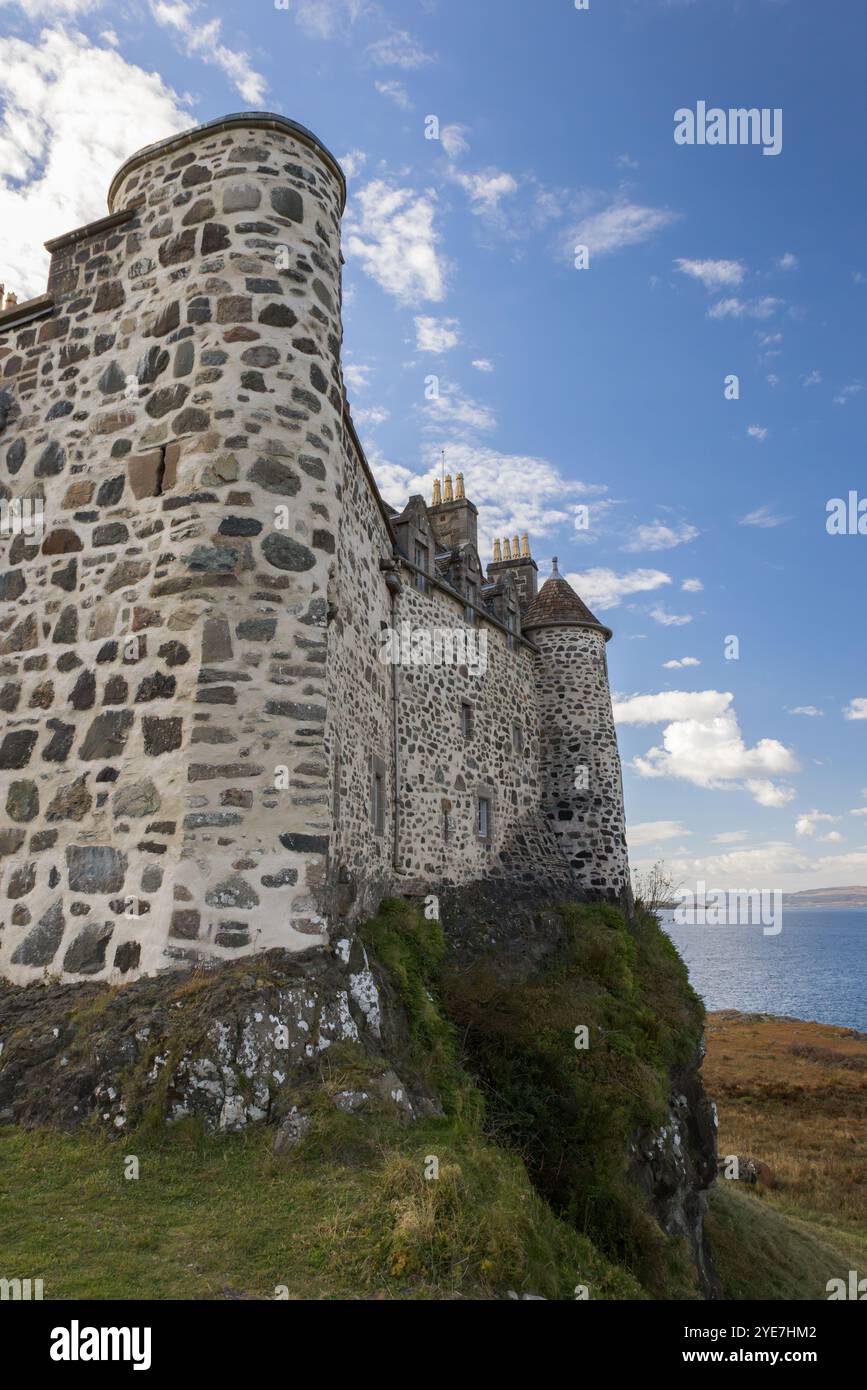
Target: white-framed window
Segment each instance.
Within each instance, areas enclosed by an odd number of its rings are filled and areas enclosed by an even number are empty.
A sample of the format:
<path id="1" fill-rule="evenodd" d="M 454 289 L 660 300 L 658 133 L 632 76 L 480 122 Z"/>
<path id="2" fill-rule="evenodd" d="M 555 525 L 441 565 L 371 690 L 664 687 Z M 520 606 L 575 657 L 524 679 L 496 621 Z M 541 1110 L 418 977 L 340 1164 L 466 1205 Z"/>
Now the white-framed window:
<path id="1" fill-rule="evenodd" d="M 473 706 L 469 703 L 464 701 L 461 705 L 461 732 L 466 739 L 472 738 L 474 725 L 474 715 Z"/>

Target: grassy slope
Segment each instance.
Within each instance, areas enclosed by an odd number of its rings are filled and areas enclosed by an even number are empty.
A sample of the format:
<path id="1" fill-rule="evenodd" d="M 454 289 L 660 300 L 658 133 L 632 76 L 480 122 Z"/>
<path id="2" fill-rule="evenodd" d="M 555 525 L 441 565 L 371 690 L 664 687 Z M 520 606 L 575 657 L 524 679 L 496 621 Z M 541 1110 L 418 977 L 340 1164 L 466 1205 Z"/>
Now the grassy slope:
<path id="1" fill-rule="evenodd" d="M 844 1029 L 786 1019 L 726 1012 L 708 1016 L 705 1084 L 719 1107 L 719 1153 L 754 1157 L 769 1166 L 772 1181 L 748 1190 L 720 1181 L 711 1196 L 709 1227 L 712 1248 L 729 1297 L 750 1299 L 825 1298 L 827 1280 L 847 1276 L 849 1269 L 867 1270 L 867 1173 L 863 1139 L 867 1117 L 867 1039 Z"/>
<path id="2" fill-rule="evenodd" d="M 246 1136 L 207 1137 L 185 1123 L 159 1143 L 0 1129 L 0 1192 L 3 1271 L 8 1276 L 44 1278 L 46 1298 L 216 1299 L 273 1297 L 282 1284 L 292 1299 L 365 1298 L 433 1299 L 503 1297 L 512 1290 L 568 1299 L 576 1282 L 589 1283 L 595 1297 L 642 1297 L 634 1282 L 598 1255 L 589 1241 L 558 1221 L 531 1189 L 520 1163 L 486 1146 L 453 1122 L 432 1120 L 402 1131 L 378 1125 L 364 1136 L 364 1122 L 353 1121 L 349 1142 L 337 1116 L 332 1136 L 319 1129 L 319 1140 L 333 1155 L 326 1160 L 318 1143 L 304 1155 L 285 1159 L 271 1152 L 271 1135 L 261 1130 Z M 440 1158 L 440 1181 L 424 1181 L 424 1162 L 431 1153 Z M 140 1179 L 124 1179 L 124 1157 L 133 1152 L 139 1157 Z"/>

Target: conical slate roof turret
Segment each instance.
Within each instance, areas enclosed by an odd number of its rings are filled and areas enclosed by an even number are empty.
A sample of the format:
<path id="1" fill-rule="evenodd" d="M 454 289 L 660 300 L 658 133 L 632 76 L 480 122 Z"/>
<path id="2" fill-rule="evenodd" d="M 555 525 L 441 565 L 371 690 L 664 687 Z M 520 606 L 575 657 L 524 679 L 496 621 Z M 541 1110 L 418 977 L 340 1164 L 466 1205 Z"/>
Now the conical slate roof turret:
<path id="1" fill-rule="evenodd" d="M 570 585 L 559 573 L 557 557 L 553 558 L 552 575 L 547 579 L 522 617 L 522 630 L 528 631 L 534 628 L 553 626 L 575 626 L 595 629 L 604 633 L 607 642 L 612 636 L 612 631 L 598 620 Z"/>

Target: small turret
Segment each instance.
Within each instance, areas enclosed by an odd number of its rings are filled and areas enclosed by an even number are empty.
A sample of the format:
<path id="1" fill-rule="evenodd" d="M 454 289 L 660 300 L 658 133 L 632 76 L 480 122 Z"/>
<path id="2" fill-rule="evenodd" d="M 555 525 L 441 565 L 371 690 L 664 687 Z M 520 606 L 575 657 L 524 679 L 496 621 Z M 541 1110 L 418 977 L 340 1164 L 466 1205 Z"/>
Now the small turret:
<path id="1" fill-rule="evenodd" d="M 579 883 L 588 896 L 617 900 L 628 909 L 631 903 L 621 771 L 608 677 L 606 644 L 613 632 L 599 621 L 560 572 L 555 556 L 550 575 L 523 616 L 523 632 L 537 647 L 537 687 L 541 742 L 540 769 L 543 787 L 543 810 Z"/>

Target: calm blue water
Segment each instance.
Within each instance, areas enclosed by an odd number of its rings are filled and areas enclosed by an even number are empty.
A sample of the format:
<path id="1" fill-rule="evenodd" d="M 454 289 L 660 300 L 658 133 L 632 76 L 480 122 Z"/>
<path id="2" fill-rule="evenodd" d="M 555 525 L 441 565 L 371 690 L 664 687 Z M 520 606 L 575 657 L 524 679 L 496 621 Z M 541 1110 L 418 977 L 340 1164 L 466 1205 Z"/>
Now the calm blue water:
<path id="1" fill-rule="evenodd" d="M 765 1012 L 867 1031 L 867 910 L 790 910 L 784 908 L 780 935 L 764 936 L 760 926 L 675 926 L 672 911 L 661 914 L 662 923 L 688 966 L 691 982 L 710 1011 L 731 1008 L 746 1012 Z"/>

